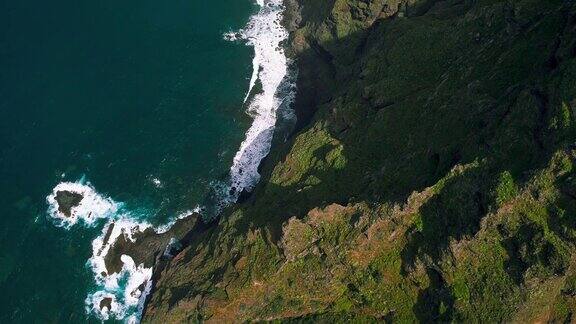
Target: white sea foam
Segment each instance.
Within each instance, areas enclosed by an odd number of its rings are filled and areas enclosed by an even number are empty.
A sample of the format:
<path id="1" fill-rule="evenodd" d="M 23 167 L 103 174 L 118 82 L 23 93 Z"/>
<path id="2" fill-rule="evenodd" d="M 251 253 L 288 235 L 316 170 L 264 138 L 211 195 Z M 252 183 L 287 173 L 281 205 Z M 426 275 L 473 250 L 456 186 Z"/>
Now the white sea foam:
<path id="1" fill-rule="evenodd" d="M 68 228 L 80 221 L 89 226 L 95 225 L 96 220 L 109 217 L 117 212 L 120 206 L 111 199 L 96 192 L 91 183 L 81 180 L 77 182 L 63 182 L 54 187 L 51 194 L 47 196 L 48 208 L 48 213 L 56 222 L 58 226 Z M 70 216 L 66 215 L 59 211 L 58 204 L 56 200 L 56 196 L 59 191 L 66 191 L 76 193 L 82 195 L 82 199 L 77 206 L 73 206 L 70 211 Z"/>
<path id="2" fill-rule="evenodd" d="M 152 268 L 147 268 L 142 264 L 136 265 L 131 256 L 121 255 L 122 269 L 119 273 L 110 273 L 105 264 L 105 259 L 110 249 L 121 236 L 126 240 L 134 242 L 136 233 L 144 231 L 152 225 L 146 223 L 134 221 L 126 215 L 122 215 L 120 219 L 110 220 L 103 229 L 101 234 L 92 242 L 92 255 L 87 264 L 92 270 L 98 290 L 86 297 L 86 309 L 101 319 L 105 320 L 109 318 L 121 319 L 130 318 L 137 310 L 146 292 L 139 289 L 142 285 L 148 288 L 152 274 Z M 100 309 L 100 301 L 114 295 L 114 302 L 117 306 L 110 309 Z"/>
<path id="3" fill-rule="evenodd" d="M 121 255 L 122 268 L 119 273 L 110 273 L 105 264 L 105 259 L 110 249 L 120 237 L 129 241 L 135 242 L 135 235 L 151 227 L 149 223 L 140 221 L 124 209 L 122 203 L 116 202 L 110 198 L 98 193 L 92 185 L 82 179 L 77 182 L 65 182 L 57 184 L 47 198 L 48 206 L 48 214 L 57 221 L 57 225 L 68 229 L 75 225 L 93 226 L 97 220 L 107 218 L 108 222 L 104 226 L 100 235 L 92 241 L 92 255 L 87 262 L 88 267 L 92 270 L 96 284 L 95 291 L 89 294 L 85 300 L 87 312 L 94 314 L 101 320 L 113 319 L 137 322 L 146 294 L 150 291 L 151 285 L 152 268 L 147 268 L 142 264 L 137 265 L 129 255 Z M 70 216 L 62 214 L 58 209 L 58 204 L 56 197 L 58 191 L 66 191 L 81 194 L 83 198 L 78 205 L 72 208 Z M 100 304 L 105 299 L 109 299 L 111 307 L 105 307 L 101 309 Z M 157 232 L 169 229 L 169 226 L 165 225 L 155 229 Z M 184 217 L 182 213 L 177 219 Z"/>
<path id="4" fill-rule="evenodd" d="M 160 234 L 167 232 L 177 221 L 188 217 L 193 214 L 202 214 L 204 210 L 204 207 L 197 205 L 196 207 L 190 210 L 188 210 L 179 214 L 174 218 L 171 220 L 166 224 L 159 226 L 155 229 L 156 232 Z"/>
<path id="5" fill-rule="evenodd" d="M 151 278 L 152 274 L 152 268 L 147 268 L 142 264 L 137 266 L 131 257 L 127 255 L 122 255 L 121 259 L 124 265 L 123 267 L 123 271 L 127 271 L 130 275 L 124 291 L 124 298 L 125 302 L 129 305 L 138 306 L 140 299 L 148 282 Z"/>
<path id="6" fill-rule="evenodd" d="M 92 255 L 87 264 L 93 272 L 97 287 L 85 300 L 87 312 L 95 314 L 101 320 L 116 319 L 131 323 L 137 323 L 144 306 L 144 301 L 152 286 L 152 268 L 147 268 L 142 264 L 137 265 L 129 255 L 121 255 L 122 269 L 119 273 L 110 273 L 105 264 L 105 259 L 114 243 L 122 236 L 127 240 L 135 241 L 135 234 L 152 226 L 147 223 L 138 221 L 122 208 L 122 204 L 100 194 L 88 183 L 81 181 L 76 183 L 66 182 L 57 185 L 47 199 L 49 205 L 48 212 L 61 226 L 69 228 L 80 220 L 87 225 L 92 226 L 97 219 L 109 218 L 102 232 L 92 243 Z M 281 24 L 284 7 L 281 0 L 255 0 L 260 7 L 258 14 L 252 16 L 246 27 L 238 32 L 225 34 L 225 38 L 232 41 L 241 40 L 254 47 L 253 70 L 245 100 L 248 114 L 253 117 L 253 122 L 233 160 L 228 183 L 217 188 L 222 193 L 217 196 L 217 212 L 223 207 L 235 202 L 243 190 L 251 190 L 259 180 L 258 165 L 269 152 L 280 108 L 289 104 L 294 96 L 293 80 L 287 79 L 289 62 L 280 43 L 288 38 L 288 33 Z M 71 216 L 67 217 L 58 211 L 58 205 L 55 199 L 56 193 L 61 190 L 66 190 L 82 194 L 83 198 L 79 205 L 72 208 Z M 203 213 L 204 207 L 198 207 L 180 214 L 165 225 L 155 228 L 156 233 L 163 233 L 170 229 L 176 221 L 195 213 Z M 159 179 L 151 177 L 151 181 L 158 189 L 163 186 Z M 101 302 L 106 298 L 110 299 L 110 307 L 100 308 Z M 256 93 L 254 87 L 259 80 L 263 88 Z"/>
<path id="7" fill-rule="evenodd" d="M 285 100 L 291 100 L 293 94 L 279 93 L 279 88 L 287 76 L 289 63 L 281 43 L 288 38 L 288 32 L 281 24 L 284 8 L 282 0 L 256 0 L 260 8 L 258 13 L 252 16 L 246 28 L 236 32 L 226 34 L 225 38 L 231 40 L 243 39 L 250 46 L 254 46 L 253 71 L 245 101 L 252 95 L 256 82 L 260 81 L 262 88 L 259 93 L 254 94 L 248 105 L 247 113 L 254 118 L 251 126 L 247 132 L 246 136 L 234 158 L 230 173 L 230 182 L 228 190 L 223 190 L 226 194 L 220 203 L 224 206 L 236 201 L 243 190 L 252 190 L 260 178 L 258 167 L 261 161 L 269 153 L 276 124 L 278 110 Z M 287 87 L 291 91 L 293 87 Z"/>
<path id="8" fill-rule="evenodd" d="M 136 234 L 152 227 L 149 223 L 138 221 L 128 214 L 121 214 L 107 223 L 98 237 L 92 241 L 92 255 L 87 264 L 93 273 L 98 290 L 87 297 L 86 302 L 86 309 L 94 314 L 99 318 L 104 320 L 108 318 L 123 319 L 128 323 L 136 323 L 142 311 L 146 297 L 152 286 L 152 267 L 148 268 L 141 264 L 137 265 L 129 255 L 121 255 L 122 269 L 119 273 L 110 273 L 105 264 L 106 257 L 110 250 L 118 239 L 124 239 L 132 242 L 136 242 Z M 191 214 L 201 212 L 201 206 L 181 213 L 167 224 L 153 228 L 156 233 L 163 233 L 171 228 L 176 221 L 185 218 Z M 114 301 L 117 306 L 110 309 L 100 309 L 99 306 L 102 299 L 111 295 L 115 297 Z"/>
<path id="9" fill-rule="evenodd" d="M 98 291 L 94 293 L 89 295 L 88 295 L 85 301 L 86 312 L 96 314 L 97 317 L 102 320 L 108 320 L 116 314 L 125 314 L 126 310 L 125 306 L 117 301 L 115 294 L 102 291 Z M 101 302 L 107 298 L 111 300 L 110 304 L 110 310 L 108 307 L 100 308 Z"/>
<path id="10" fill-rule="evenodd" d="M 110 279 L 112 274 L 108 273 L 105 263 L 105 259 L 110 249 L 122 234 L 124 239 L 134 242 L 135 240 L 134 235 L 139 232 L 143 231 L 151 226 L 150 224 L 143 222 L 137 222 L 125 216 L 123 218 L 109 221 L 104 227 L 101 234 L 92 241 L 92 255 L 88 262 L 88 264 L 94 273 L 96 282 L 105 286 L 115 287 Z"/>
<path id="11" fill-rule="evenodd" d="M 126 217 L 110 221 L 103 229 L 102 233 L 92 243 L 93 251 L 92 256 L 87 262 L 94 275 L 98 290 L 87 297 L 86 302 L 86 309 L 101 319 L 114 318 L 120 320 L 124 319 L 128 323 L 136 323 L 142 311 L 145 299 L 152 286 L 152 267 L 147 268 L 142 264 L 137 265 L 129 255 L 121 255 L 122 269 L 119 273 L 110 273 L 105 264 L 105 259 L 110 249 L 122 235 L 124 239 L 134 242 L 136 234 L 145 230 L 152 225 L 134 221 Z M 114 296 L 114 302 L 116 306 L 109 309 L 100 309 L 100 303 L 104 298 Z"/>
<path id="12" fill-rule="evenodd" d="M 147 268 L 142 264 L 136 265 L 131 257 L 127 255 L 122 255 L 121 259 L 123 266 L 120 273 L 115 273 L 104 278 L 103 282 L 97 291 L 89 295 L 86 299 L 86 309 L 101 319 L 106 320 L 110 318 L 121 319 L 128 319 L 134 314 L 139 314 L 142 308 L 145 295 L 150 292 L 152 272 L 152 268 Z M 104 298 L 112 298 L 112 306 L 109 310 L 107 307 L 101 308 L 100 305 Z"/>
<path id="13" fill-rule="evenodd" d="M 162 182 L 157 178 L 152 178 L 151 181 L 156 188 L 162 188 L 163 186 Z"/>

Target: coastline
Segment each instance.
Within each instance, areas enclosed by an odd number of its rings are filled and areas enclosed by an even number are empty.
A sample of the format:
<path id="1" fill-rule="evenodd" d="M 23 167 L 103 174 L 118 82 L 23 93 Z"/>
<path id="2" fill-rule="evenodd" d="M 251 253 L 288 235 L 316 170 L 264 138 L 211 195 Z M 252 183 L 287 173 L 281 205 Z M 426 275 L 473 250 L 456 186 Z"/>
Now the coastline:
<path id="1" fill-rule="evenodd" d="M 286 145 L 278 138 L 261 166 L 263 179 L 244 202 L 229 209 L 222 218 L 158 272 L 157 284 L 144 313 L 144 321 L 203 321 L 224 322 L 289 320 L 304 321 L 376 321 L 423 322 L 483 319 L 488 322 L 510 321 L 521 306 L 527 308 L 563 295 L 560 280 L 570 280 L 573 292 L 573 270 L 568 270 L 569 258 L 562 238 L 545 225 L 555 218 L 540 212 L 542 206 L 554 208 L 563 186 L 568 173 L 573 174 L 574 149 L 563 140 L 566 133 L 543 134 L 543 114 L 558 93 L 541 94 L 551 81 L 542 79 L 541 67 L 549 66 L 549 53 L 534 51 L 510 27 L 509 11 L 502 12 L 501 3 L 410 1 L 344 1 L 334 4 L 302 0 L 307 7 L 302 13 L 296 1 L 286 0 L 287 14 L 282 23 L 291 31 L 287 50 L 298 66 L 297 91 L 294 108 L 299 120 Z M 535 21 L 533 40 L 548 49 L 556 35 L 574 35 L 559 25 L 545 23 L 563 20 L 560 4 L 548 4 L 551 15 L 534 15 L 540 7 L 526 4 L 530 11 L 515 11 L 527 21 Z M 540 285 L 527 286 L 523 278 L 532 275 L 527 264 L 541 271 L 531 280 L 542 278 L 555 284 L 555 295 L 543 295 Z M 522 66 L 526 78 L 508 74 L 517 68 L 526 50 L 541 63 Z M 493 70 L 482 63 L 487 53 L 502 58 Z M 537 135 L 535 141 L 518 142 L 527 126 Z M 524 157 L 509 153 L 511 149 L 532 152 L 538 158 Z M 547 135 L 561 144 L 543 144 Z M 521 300 L 526 296 L 546 296 L 540 300 Z M 508 267 L 516 258 L 523 267 Z M 544 146 L 549 145 L 549 155 L 541 154 Z M 567 42 L 565 51 L 571 51 L 573 43 Z M 494 78 L 503 82 L 495 89 Z M 556 56 L 557 42 L 550 51 Z"/>
<path id="2" fill-rule="evenodd" d="M 123 226 L 122 235 L 110 224 L 95 250 L 105 250 L 104 269 L 117 272 L 141 263 L 149 278 L 141 284 L 138 309 L 143 322 L 340 321 L 442 322 L 467 321 L 503 322 L 547 318 L 563 322 L 573 318 L 575 296 L 574 221 L 567 216 L 576 213 L 576 146 L 575 83 L 561 83 L 576 74 L 576 6 L 571 3 L 528 3 L 456 1 L 348 1 L 328 3 L 304 0 L 285 0 L 281 23 L 289 37 L 277 45 L 296 68 L 293 104 L 296 123 L 279 131 L 280 117 L 271 125 L 270 113 L 281 113 L 280 104 L 262 115 L 248 106 L 254 117 L 264 117 L 254 137 L 246 134 L 246 143 L 264 132 L 265 141 L 256 146 L 257 165 L 250 165 L 249 178 L 259 180 L 244 186 L 232 179 L 221 217 L 204 219 L 198 214 L 182 218 L 164 232 Z M 79 200 L 75 194 L 54 194 L 55 198 L 72 205 Z M 258 85 L 253 72 L 249 88 L 264 91 L 266 85 Z M 230 40 L 256 41 L 240 31 Z M 74 207 L 66 206 L 59 211 L 74 216 Z M 113 308 L 113 300 L 104 300 L 98 306 Z M 243 157 L 247 151 L 244 141 L 237 156 Z M 283 82 L 275 78 L 275 96 Z M 252 65 L 260 71 L 257 54 Z M 535 23 L 523 27 L 515 20 Z M 266 103 L 279 99 L 264 95 Z M 241 176 L 242 167 L 230 173 Z M 522 65 L 527 55 L 535 59 Z M 494 64 L 485 58 L 500 58 Z M 107 243 L 117 237 L 119 244 Z M 248 92 L 246 99 L 258 97 Z"/>
<path id="3" fill-rule="evenodd" d="M 198 220 L 198 225 L 189 230 L 180 241 L 182 243 L 179 249 L 174 252 L 176 256 L 193 242 L 200 242 L 208 236 L 216 229 L 221 221 L 232 214 L 232 211 L 240 204 L 253 197 L 255 192 L 260 184 L 258 180 L 249 191 L 243 190 L 239 192 L 235 202 L 229 204 L 222 212 L 220 216 L 207 221 L 200 216 Z M 301 18 L 298 0 L 281 0 L 285 7 L 281 21 L 282 26 L 288 31 L 288 37 L 283 43 L 283 48 L 289 61 L 288 66 L 288 74 L 296 74 L 299 69 L 297 61 L 297 54 L 292 45 L 293 39 L 293 33 L 296 29 Z M 273 150 L 281 149 L 283 145 L 286 145 L 286 138 L 291 136 L 296 129 L 297 117 L 293 120 L 290 120 L 291 116 L 283 120 L 282 116 L 277 116 L 276 123 L 276 127 L 280 123 L 288 123 L 287 128 L 273 134 L 268 151 L 261 159 L 256 168 L 260 172 L 264 169 L 272 167 L 276 163 L 268 158 Z M 163 258 L 159 255 L 154 258 L 154 263 L 152 272 L 150 289 L 143 300 L 143 305 L 140 317 L 143 320 L 146 316 L 147 309 L 159 279 L 166 270 L 171 265 L 171 258 Z M 298 115 L 294 102 L 297 98 L 298 88 L 297 81 L 294 81 L 295 93 L 289 107 L 284 107 L 293 110 L 296 115 Z M 249 90 L 246 96 L 246 100 L 250 99 L 251 95 Z M 278 113 L 282 114 L 284 112 L 279 109 Z M 249 89 L 252 90 L 253 86 L 252 84 Z"/>
<path id="4" fill-rule="evenodd" d="M 249 198 L 260 179 L 260 173 L 280 132 L 286 136 L 294 121 L 290 110 L 295 90 L 290 70 L 292 66 L 286 52 L 289 35 L 284 23 L 284 6 L 281 0 L 272 0 L 266 3 L 258 1 L 259 11 L 253 15 L 245 28 L 225 35 L 225 40 L 240 41 L 254 48 L 253 71 L 245 101 L 245 108 L 253 120 L 234 158 L 228 181 L 215 187 L 215 196 L 211 200 L 216 206 L 206 206 L 209 210 L 199 207 L 176 217 L 169 223 L 157 228 L 131 215 L 131 211 L 125 210 L 122 203 L 117 203 L 109 197 L 101 196 L 89 182 L 59 183 L 47 198 L 50 215 L 59 226 L 67 229 L 78 224 L 89 227 L 95 225 L 97 219 L 108 219 L 101 233 L 92 243 L 93 253 L 87 264 L 92 270 L 99 289 L 88 294 L 85 301 L 87 314 L 94 314 L 102 320 L 117 319 L 138 323 L 146 313 L 147 304 L 154 293 L 158 277 L 165 268 L 170 266 L 171 260 L 194 241 L 208 233 L 235 208 L 235 204 Z"/>

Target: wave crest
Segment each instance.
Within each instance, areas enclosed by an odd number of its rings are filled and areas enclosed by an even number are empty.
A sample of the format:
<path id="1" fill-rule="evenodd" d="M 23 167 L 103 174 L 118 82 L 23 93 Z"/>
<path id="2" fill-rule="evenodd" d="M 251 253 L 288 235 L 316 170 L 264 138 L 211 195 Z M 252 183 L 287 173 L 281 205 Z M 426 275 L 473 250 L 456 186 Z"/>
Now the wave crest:
<path id="1" fill-rule="evenodd" d="M 263 158 L 269 153 L 277 121 L 279 108 L 285 104 L 290 104 L 294 96 L 294 86 L 282 87 L 283 82 L 292 81 L 288 78 L 289 62 L 285 54 L 282 43 L 288 39 L 289 33 L 281 24 L 283 18 L 284 6 L 282 0 L 258 0 L 259 12 L 251 17 L 246 27 L 239 31 L 225 34 L 225 38 L 229 40 L 244 40 L 248 46 L 254 46 L 253 70 L 245 100 L 248 104 L 247 113 L 254 118 L 245 138 L 235 156 L 230 171 L 230 179 L 226 190 L 220 190 L 225 193 L 220 202 L 221 208 L 235 202 L 243 191 L 251 191 L 260 178 L 258 167 Z M 261 91 L 254 93 L 257 82 L 261 83 Z"/>

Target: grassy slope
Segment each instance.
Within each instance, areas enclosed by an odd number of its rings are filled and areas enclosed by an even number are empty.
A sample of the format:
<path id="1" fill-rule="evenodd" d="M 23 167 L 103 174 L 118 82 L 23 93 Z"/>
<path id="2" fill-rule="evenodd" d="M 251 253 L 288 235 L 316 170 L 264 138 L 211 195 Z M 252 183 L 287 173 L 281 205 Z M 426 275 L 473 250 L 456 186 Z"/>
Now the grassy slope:
<path id="1" fill-rule="evenodd" d="M 292 47 L 300 65 L 298 109 L 301 127 L 288 143 L 276 146 L 263 169 L 263 181 L 249 201 L 235 208 L 215 227 L 199 236 L 163 270 L 146 311 L 145 321 L 197 320 L 230 321 L 273 319 L 315 320 L 474 321 L 570 320 L 576 305 L 576 275 L 574 245 L 576 238 L 576 146 L 576 6 L 569 1 L 551 0 L 410 1 L 407 5 L 391 0 L 302 0 L 302 22 L 293 34 Z"/>

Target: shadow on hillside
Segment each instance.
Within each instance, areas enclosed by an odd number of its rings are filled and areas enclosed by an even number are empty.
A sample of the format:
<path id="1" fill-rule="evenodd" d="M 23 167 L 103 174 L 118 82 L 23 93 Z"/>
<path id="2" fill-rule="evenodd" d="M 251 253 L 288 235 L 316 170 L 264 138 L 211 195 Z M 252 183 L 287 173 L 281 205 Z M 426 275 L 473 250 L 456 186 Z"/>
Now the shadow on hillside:
<path id="1" fill-rule="evenodd" d="M 421 251 L 436 259 L 452 238 L 458 239 L 477 232 L 479 220 L 486 211 L 487 188 L 490 184 L 489 178 L 508 168 L 516 177 L 544 160 L 551 150 L 542 147 L 546 120 L 550 114 L 549 102 L 539 99 L 541 92 L 534 83 L 547 68 L 550 52 L 540 50 L 535 54 L 523 47 L 525 42 L 538 44 L 539 48 L 554 48 L 552 39 L 531 39 L 531 34 L 517 41 L 519 49 L 538 56 L 521 74 L 511 76 L 507 69 L 517 69 L 515 61 L 502 63 L 499 67 L 479 63 L 496 44 L 484 47 L 483 40 L 467 37 L 476 33 L 487 33 L 482 26 L 470 22 L 458 32 L 448 36 L 451 26 L 443 23 L 441 19 L 452 19 L 465 12 L 472 1 L 437 1 L 443 6 L 429 6 L 430 14 L 413 19 L 396 17 L 378 21 L 369 29 L 331 43 L 320 44 L 310 40 L 311 47 L 299 56 L 298 92 L 295 107 L 299 120 L 295 131 L 286 143 L 276 135 L 273 149 L 262 168 L 262 180 L 253 193 L 242 205 L 250 211 L 242 226 L 267 227 L 277 239 L 283 222 L 291 216 L 303 217 L 310 209 L 334 203 L 345 204 L 356 202 L 403 204 L 411 193 L 435 184 L 455 166 L 488 159 L 492 167 L 454 201 L 448 195 L 457 193 L 470 180 L 453 178 L 446 189 L 451 192 L 430 200 L 423 209 L 423 235 L 433 236 L 438 247 L 427 247 L 413 241 L 406 252 L 406 263 L 412 263 L 414 258 L 408 255 Z M 309 168 L 299 182 L 282 186 L 270 182 L 274 165 L 286 160 L 296 137 L 315 125 L 321 127 L 343 146 L 341 154 L 347 162 L 342 170 Z M 525 31 L 520 29 L 514 33 L 504 29 L 496 32 L 510 52 L 494 52 L 508 57 L 516 44 L 509 41 Z M 328 145 L 313 152 L 314 159 L 323 160 L 332 147 Z M 509 24 L 505 13 L 496 13 L 496 26 Z M 302 179 L 315 179 L 313 184 L 303 184 Z M 466 205 L 467 211 L 450 204 Z M 528 55 L 519 50 L 518 57 Z M 479 71 L 475 74 L 469 74 L 474 69 Z M 446 43 L 437 45 L 439 39 Z M 351 50 L 355 57 L 348 57 Z M 397 52 L 407 53 L 398 57 Z"/>
<path id="2" fill-rule="evenodd" d="M 454 320 L 454 307 L 455 299 L 450 289 L 442 277 L 441 273 L 434 269 L 428 268 L 426 271 L 430 284 L 427 288 L 419 292 L 417 302 L 414 306 L 413 310 L 418 320 L 422 323 L 448 323 Z"/>
<path id="3" fill-rule="evenodd" d="M 537 83 L 543 75 L 551 73 L 548 63 L 558 47 L 554 38 L 539 35 L 538 25 L 531 24 L 530 31 L 508 26 L 513 23 L 505 12 L 481 11 L 479 21 L 490 15 L 494 25 L 489 29 L 482 23 L 475 23 L 473 15 L 458 19 L 474 1 L 438 1 L 442 6 L 430 6 L 428 14 L 414 18 L 395 17 L 378 21 L 370 28 L 330 43 L 319 43 L 309 38 L 310 48 L 299 55 L 298 89 L 295 105 L 299 123 L 290 137 L 283 133 L 275 134 L 273 148 L 260 169 L 263 178 L 255 190 L 238 205 L 245 213 L 233 223 L 238 234 L 260 227 L 270 234 L 271 243 L 278 243 L 285 220 L 294 216 L 302 218 L 312 209 L 335 203 L 343 205 L 361 201 L 372 205 L 405 203 L 410 194 L 436 184 L 455 166 L 479 161 L 486 166 L 468 171 L 447 180 L 442 189 L 419 209 L 421 224 L 413 228 L 402 254 L 402 268 L 407 273 L 417 260 L 426 259 L 434 263 L 446 253 L 451 241 L 473 236 L 480 229 L 480 222 L 492 203 L 490 193 L 496 175 L 507 169 L 521 183 L 524 172 L 545 163 L 555 148 L 542 143 L 556 143 L 554 136 L 547 133 L 546 124 L 555 112 L 554 103 Z M 335 144 L 325 144 L 310 152 L 310 161 L 300 161 L 308 166 L 298 180 L 276 184 L 271 181 L 274 168 L 278 163 L 288 161 L 296 138 L 314 127 L 320 128 L 342 147 L 338 154 L 347 162 L 342 168 L 318 167 L 315 161 L 326 161 Z M 429 270 L 430 287 L 422 293 L 415 311 L 427 316 L 421 320 L 453 315 L 432 310 L 441 306 L 451 308 L 453 301 L 447 291 L 440 273 Z M 289 172 L 300 165 L 285 165 Z"/>
<path id="4" fill-rule="evenodd" d="M 466 237 L 472 237 L 480 228 L 480 221 L 486 214 L 490 205 L 494 204 L 493 199 L 490 194 L 492 183 L 486 181 L 490 176 L 489 171 L 481 168 L 473 168 L 446 180 L 439 192 L 426 202 L 419 210 L 420 221 L 409 230 L 410 239 L 402 253 L 402 269 L 405 273 L 409 272 L 418 257 L 426 256 L 432 260 L 440 260 L 449 247 L 450 241 L 459 241 Z"/>

